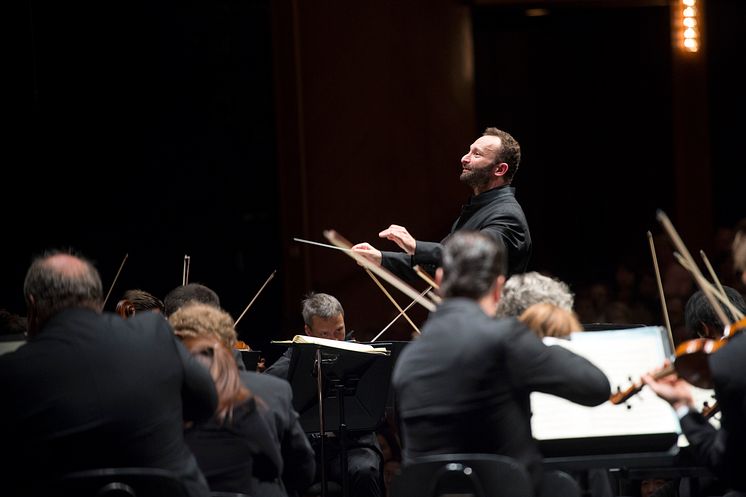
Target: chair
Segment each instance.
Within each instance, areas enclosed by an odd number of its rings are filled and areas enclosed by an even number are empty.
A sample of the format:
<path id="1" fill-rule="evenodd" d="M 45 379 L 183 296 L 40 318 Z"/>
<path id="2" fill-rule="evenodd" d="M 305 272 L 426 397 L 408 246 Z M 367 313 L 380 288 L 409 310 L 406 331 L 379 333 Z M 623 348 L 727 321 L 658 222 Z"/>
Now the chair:
<path id="1" fill-rule="evenodd" d="M 554 497 L 581 497 L 583 493 L 579 484 L 570 474 L 557 470 L 551 470 L 543 472 L 542 485 L 540 495 L 550 495 Z"/>
<path id="2" fill-rule="evenodd" d="M 54 496 L 69 497 L 188 497 L 188 492 L 184 484 L 176 474 L 164 469 L 131 467 L 129 468 L 106 468 L 78 471 L 64 475 L 57 483 L 52 492 Z"/>
<path id="3" fill-rule="evenodd" d="M 394 478 L 391 484 L 391 497 L 436 497 L 449 494 L 478 497 L 533 497 L 533 489 L 530 477 L 524 466 L 512 458 L 494 454 L 442 454 L 420 457 L 402 467 L 401 473 Z"/>

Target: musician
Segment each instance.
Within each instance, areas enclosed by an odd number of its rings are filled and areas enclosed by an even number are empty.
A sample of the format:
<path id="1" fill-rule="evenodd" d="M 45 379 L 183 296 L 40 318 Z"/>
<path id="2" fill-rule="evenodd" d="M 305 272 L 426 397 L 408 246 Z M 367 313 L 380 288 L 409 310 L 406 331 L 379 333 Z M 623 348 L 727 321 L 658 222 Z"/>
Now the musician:
<path id="1" fill-rule="evenodd" d="M 54 481 L 66 472 L 106 467 L 149 467 L 166 469 L 176 473 L 185 484 L 191 497 L 209 497 L 209 491 L 204 477 L 183 438 L 183 421 L 201 422 L 210 418 L 217 407 L 216 389 L 208 371 L 195 361 L 174 335 L 166 320 L 155 313 L 142 313 L 126 320 L 109 313 L 102 313 L 103 293 L 99 273 L 87 259 L 70 253 L 50 252 L 33 260 L 25 276 L 24 290 L 28 311 L 29 342 L 13 352 L 0 356 L 0 375 L 3 379 L 3 405 L 0 411 L 0 437 L 5 455 L 0 477 L 4 495 L 35 495 L 31 485 L 38 485 L 40 494 L 47 495 Z"/>
<path id="2" fill-rule="evenodd" d="M 685 380 L 674 374 L 656 380 L 652 373 L 643 376 L 643 381 L 662 398 L 670 403 L 679 416 L 682 430 L 688 441 L 696 461 L 712 470 L 721 480 L 733 490 L 728 496 L 739 496 L 746 495 L 746 474 L 743 470 L 743 462 L 746 458 L 746 427 L 744 423 L 746 416 L 746 335 L 741 332 L 734 335 L 725 345 L 709 356 L 708 361 L 709 369 L 713 379 L 716 399 L 721 412 L 720 429 L 714 428 L 695 407 L 691 388 Z"/>
<path id="3" fill-rule="evenodd" d="M 167 318 L 180 308 L 191 301 L 195 301 L 207 304 L 217 308 L 221 308 L 221 302 L 217 293 L 212 289 L 200 283 L 190 283 L 175 287 L 164 297 L 164 311 Z"/>
<path id="4" fill-rule="evenodd" d="M 349 446 L 346 446 L 348 474 L 351 495 L 358 497 L 379 497 L 383 495 L 383 476 L 381 451 L 375 432 L 348 434 Z M 344 311 L 338 299 L 329 294 L 310 292 L 302 302 L 302 313 L 305 333 L 309 336 L 342 341 L 346 338 L 344 316 Z M 324 448 L 331 480 L 341 482 L 340 446 L 338 437 L 324 439 Z M 287 378 L 293 349 L 288 349 L 273 365 L 266 369 L 265 374 Z M 314 438 L 312 442 L 317 458 L 317 472 L 320 476 L 321 465 L 325 462 L 320 460 L 320 441 Z"/>
<path id="5" fill-rule="evenodd" d="M 717 339 L 723 336 L 724 325 L 713 309 L 705 295 L 700 289 L 687 300 L 684 311 L 684 317 L 686 329 L 691 333 L 690 339 L 699 337 Z M 742 314 L 746 314 L 746 303 L 743 297 L 736 289 L 723 285 L 723 289 L 728 299 Z M 735 322 L 735 317 L 728 308 L 724 307 L 723 311 L 728 319 Z"/>
<path id="6" fill-rule="evenodd" d="M 161 300 L 145 290 L 137 289 L 130 289 L 125 291 L 122 297 L 116 305 L 116 313 L 125 318 L 131 317 L 138 312 L 151 311 L 161 313 L 165 313 L 165 305 Z"/>
<path id="7" fill-rule="evenodd" d="M 509 133 L 489 126 L 470 147 L 468 152 L 461 159 L 460 181 L 471 189 L 472 195 L 463 207 L 460 215 L 451 228 L 451 234 L 459 230 L 478 230 L 502 241 L 507 249 L 507 264 L 508 275 L 525 272 L 531 253 L 531 238 L 524 212 L 515 197 L 515 189 L 511 185 L 520 162 L 521 153 L 519 144 Z M 392 225 L 379 233 L 379 237 L 394 241 L 404 252 L 379 251 L 367 243 L 356 244 L 351 249 L 407 281 L 419 281 L 413 266 L 420 266 L 432 274 L 440 264 L 442 245 L 448 237 L 439 243 L 416 240 L 404 226 Z"/>
<path id="8" fill-rule="evenodd" d="M 549 303 L 569 311 L 573 311 L 574 301 L 574 295 L 567 284 L 559 279 L 544 275 L 534 271 L 509 276 L 503 287 L 497 310 L 497 317 L 518 317 L 531 306 L 537 303 Z"/>
<path id="9" fill-rule="evenodd" d="M 243 388 L 248 389 L 254 396 L 263 421 L 268 423 L 274 447 L 261 446 L 260 457 L 255 458 L 253 478 L 251 484 L 254 490 L 248 493 L 265 497 L 284 497 L 296 495 L 311 484 L 315 470 L 314 453 L 299 422 L 299 417 L 292 404 L 292 391 L 288 382 L 282 379 L 239 369 L 234 362 L 233 366 Z M 225 311 L 208 304 L 192 302 L 175 311 L 169 318 L 175 332 L 185 340 L 208 337 L 218 341 L 229 351 L 237 341 L 233 318 Z M 213 490 L 237 490 L 224 485 L 237 485 L 240 481 L 241 459 L 231 463 L 229 458 L 235 455 L 230 449 L 238 450 L 247 444 L 232 444 L 223 450 L 211 443 L 217 437 L 198 436 L 204 431 L 187 431 L 187 439 L 191 446 L 198 446 L 195 452 L 201 465 L 209 467 L 212 471 L 205 470 Z M 207 424 L 207 429 L 222 435 L 221 426 L 214 423 Z M 228 436 L 242 433 L 240 424 L 237 429 L 226 430 Z M 273 465 L 278 467 L 281 478 L 277 478 L 272 471 Z M 258 425 L 246 435 L 251 436 L 257 434 Z M 240 411 L 244 418 L 250 418 L 253 413 Z M 279 466 L 274 453 L 281 455 Z M 224 486 L 212 486 L 213 482 Z"/>
<path id="10" fill-rule="evenodd" d="M 527 466 L 537 492 L 542 482 L 542 457 L 531 433 L 529 394 L 533 391 L 548 393 L 588 406 L 598 405 L 609 399 L 610 385 L 604 373 L 586 359 L 558 346 L 545 346 L 537 335 L 516 319 L 494 319 L 503 284 L 506 252 L 503 245 L 484 233 L 462 230 L 451 236 L 444 245 L 442 266 L 435 274 L 444 300 L 422 327 L 422 335 L 403 349 L 394 369 L 392 381 L 398 401 L 405 464 L 420 456 L 443 453 L 495 453 L 512 457 Z"/>
<path id="11" fill-rule="evenodd" d="M 528 307 L 518 318 L 518 319 L 533 331 L 541 338 L 547 337 L 560 338 L 567 338 L 571 333 L 585 330 L 574 312 L 574 311 L 563 308 L 548 302 L 539 302 Z"/>

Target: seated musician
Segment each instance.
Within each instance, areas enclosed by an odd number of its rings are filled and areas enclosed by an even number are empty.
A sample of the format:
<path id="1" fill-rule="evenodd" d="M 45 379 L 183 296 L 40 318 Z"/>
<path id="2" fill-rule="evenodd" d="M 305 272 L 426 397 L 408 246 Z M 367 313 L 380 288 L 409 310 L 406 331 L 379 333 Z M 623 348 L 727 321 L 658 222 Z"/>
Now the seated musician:
<path id="1" fill-rule="evenodd" d="M 133 316 L 138 312 L 151 311 L 161 313 L 165 313 L 165 308 L 164 304 L 161 300 L 145 290 L 137 289 L 130 289 L 125 291 L 122 297 L 116 305 L 116 313 L 126 319 Z"/>
<path id="2" fill-rule="evenodd" d="M 403 349 L 394 368 L 392 381 L 399 404 L 404 465 L 420 456 L 445 453 L 493 453 L 512 457 L 527 467 L 538 495 L 552 495 L 551 491 L 540 491 L 543 475 L 541 454 L 532 436 L 530 421 L 530 392 L 535 391 L 553 394 L 587 406 L 599 405 L 608 400 L 610 392 L 609 381 L 603 372 L 586 359 L 562 347 L 544 345 L 539 337 L 515 318 L 494 319 L 505 278 L 505 250 L 502 244 L 479 232 L 461 231 L 452 235 L 444 246 L 442 267 L 437 270 L 436 279 L 444 300 L 422 327 L 422 335 Z"/>
<path id="3" fill-rule="evenodd" d="M 347 463 L 350 493 L 356 497 L 378 497 L 383 495 L 382 466 L 381 450 L 375 432 L 348 434 L 349 445 L 345 447 L 347 454 Z M 344 311 L 339 301 L 333 296 L 322 293 L 310 293 L 302 302 L 302 313 L 305 325 L 304 330 L 308 336 L 336 340 L 345 340 L 345 332 Z M 341 482 L 340 447 L 337 437 L 324 439 L 325 458 L 329 469 L 330 480 Z M 263 373 L 287 378 L 293 349 L 289 350 Z M 318 481 L 321 468 L 319 439 L 311 439 L 317 458 L 317 479 Z"/>

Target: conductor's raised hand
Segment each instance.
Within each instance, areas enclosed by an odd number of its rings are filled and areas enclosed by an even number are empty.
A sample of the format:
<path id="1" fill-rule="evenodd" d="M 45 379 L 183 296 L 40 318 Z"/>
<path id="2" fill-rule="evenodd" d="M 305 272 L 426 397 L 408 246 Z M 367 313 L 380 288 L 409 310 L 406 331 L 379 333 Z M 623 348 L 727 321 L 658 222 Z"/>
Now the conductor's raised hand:
<path id="1" fill-rule="evenodd" d="M 365 243 L 359 243 L 351 247 L 351 250 L 355 253 L 364 257 L 378 266 L 381 266 L 382 257 L 382 253 L 378 250 L 369 244 L 364 242 Z"/>
<path id="2" fill-rule="evenodd" d="M 413 255 L 415 252 L 416 244 L 416 240 L 411 236 L 406 228 L 402 226 L 392 224 L 386 229 L 379 233 L 379 237 L 393 241 L 409 255 Z"/>

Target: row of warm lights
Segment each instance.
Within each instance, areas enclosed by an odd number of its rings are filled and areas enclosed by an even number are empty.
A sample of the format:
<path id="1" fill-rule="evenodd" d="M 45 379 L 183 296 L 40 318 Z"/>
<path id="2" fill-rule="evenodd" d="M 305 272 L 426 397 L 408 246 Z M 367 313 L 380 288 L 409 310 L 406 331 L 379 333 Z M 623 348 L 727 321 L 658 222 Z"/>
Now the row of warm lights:
<path id="1" fill-rule="evenodd" d="M 685 49 L 690 52 L 697 52 L 699 47 L 699 36 L 697 26 L 697 13 L 695 7 L 696 0 L 682 0 L 683 12 L 682 10 L 683 38 L 684 36 L 683 43 Z"/>

